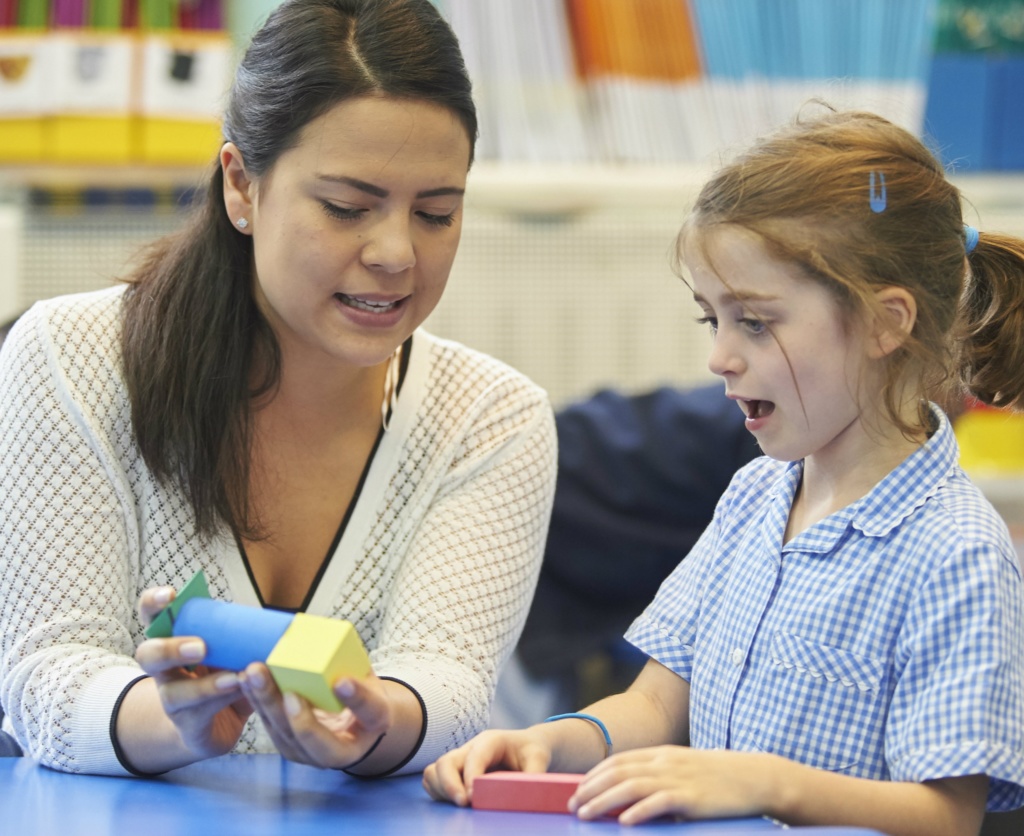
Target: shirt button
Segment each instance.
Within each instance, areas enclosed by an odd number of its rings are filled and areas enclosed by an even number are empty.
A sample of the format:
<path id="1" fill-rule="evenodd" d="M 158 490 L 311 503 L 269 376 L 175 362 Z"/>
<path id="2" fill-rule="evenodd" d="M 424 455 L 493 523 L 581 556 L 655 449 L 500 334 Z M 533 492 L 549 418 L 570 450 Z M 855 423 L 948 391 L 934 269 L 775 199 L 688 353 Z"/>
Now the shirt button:
<path id="1" fill-rule="evenodd" d="M 744 655 L 741 649 L 737 648 L 732 651 L 730 655 L 731 660 L 734 664 L 738 666 L 742 664 L 744 660 Z"/>

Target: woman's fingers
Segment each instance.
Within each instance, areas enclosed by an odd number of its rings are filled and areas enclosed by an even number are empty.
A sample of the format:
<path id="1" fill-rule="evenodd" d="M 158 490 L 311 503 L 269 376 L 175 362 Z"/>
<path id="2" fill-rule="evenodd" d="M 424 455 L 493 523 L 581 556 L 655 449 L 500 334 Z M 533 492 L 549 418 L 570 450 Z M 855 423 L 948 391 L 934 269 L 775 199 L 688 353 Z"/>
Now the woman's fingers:
<path id="1" fill-rule="evenodd" d="M 241 675 L 242 691 L 260 717 L 275 746 L 283 757 L 293 761 L 327 768 L 341 768 L 357 759 L 373 741 L 363 743 L 367 735 L 351 731 L 360 727 L 353 719 L 350 711 L 337 714 L 316 711 L 306 700 L 294 693 L 282 694 L 266 665 L 253 662 Z"/>
<path id="2" fill-rule="evenodd" d="M 293 738 L 309 762 L 334 768 L 345 768 L 362 759 L 390 728 L 391 708 L 381 682 L 372 674 L 361 680 L 348 679 L 340 680 L 335 687 L 336 696 L 345 703 L 345 710 L 339 714 L 314 710 L 307 701 L 294 694 L 284 694 L 283 705 Z"/>
<path id="3" fill-rule="evenodd" d="M 148 627 L 154 618 L 172 602 L 176 593 L 172 587 L 164 587 L 147 588 L 140 597 L 138 608 L 140 619 L 144 625 Z"/>
<path id="4" fill-rule="evenodd" d="M 237 674 L 223 670 L 208 670 L 200 664 L 206 653 L 205 643 L 195 637 L 178 637 L 169 639 L 151 639 L 140 644 L 136 651 L 136 659 L 145 672 L 156 682 L 164 709 L 170 716 L 201 707 L 203 715 L 212 715 L 242 698 L 241 683 Z M 239 707 L 238 713 L 244 717 L 251 713 L 251 708 L 247 705 Z"/>
<path id="5" fill-rule="evenodd" d="M 168 714 L 172 715 L 199 708 L 212 715 L 235 702 L 242 696 L 239 678 L 236 674 L 226 671 L 216 671 L 200 676 L 188 677 L 166 681 L 159 684 L 161 700 Z"/>
<path id="6" fill-rule="evenodd" d="M 370 733 L 378 735 L 387 731 L 391 721 L 391 707 L 380 681 L 375 675 L 371 674 L 363 679 L 344 678 L 334 684 L 334 693 L 359 724 Z"/>
<path id="7" fill-rule="evenodd" d="M 142 642 L 136 650 L 135 656 L 136 660 L 147 674 L 154 676 L 175 669 L 187 668 L 201 663 L 206 653 L 205 643 L 200 638 L 184 636 L 164 639 L 152 639 Z"/>
<path id="8" fill-rule="evenodd" d="M 373 739 L 363 740 L 368 736 L 350 732 L 338 734 L 322 722 L 318 714 L 306 700 L 294 693 L 289 692 L 283 695 L 282 703 L 289 727 L 288 735 L 296 758 L 308 763 L 327 768 L 343 768 L 357 760 L 372 743 Z"/>
<path id="9" fill-rule="evenodd" d="M 281 693 L 268 668 L 263 663 L 251 663 L 240 676 L 242 691 L 259 716 L 281 755 L 290 760 L 305 763 L 312 763 L 295 734 Z"/>

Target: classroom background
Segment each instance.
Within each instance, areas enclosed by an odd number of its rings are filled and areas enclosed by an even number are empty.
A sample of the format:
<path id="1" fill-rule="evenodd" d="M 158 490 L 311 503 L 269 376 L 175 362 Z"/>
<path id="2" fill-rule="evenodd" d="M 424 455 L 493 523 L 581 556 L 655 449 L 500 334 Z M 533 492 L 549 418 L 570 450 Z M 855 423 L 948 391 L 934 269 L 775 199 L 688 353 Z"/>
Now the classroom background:
<path id="1" fill-rule="evenodd" d="M 606 387 L 626 394 L 706 382 L 707 329 L 697 325 L 694 302 L 671 266 L 674 235 L 709 170 L 756 135 L 791 119 L 811 99 L 876 110 L 927 139 L 969 199 L 968 221 L 983 230 L 1024 234 L 1024 0 L 433 0 L 460 36 L 475 89 L 481 132 L 467 197 L 463 241 L 445 298 L 426 327 L 489 353 L 522 370 L 547 389 L 557 409 Z M 41 298 L 105 287 L 125 273 L 142 245 L 175 228 L 220 143 L 218 112 L 238 51 L 279 0 L 0 0 L 0 323 Z M 964 464 L 1009 522 L 1024 554 L 1024 418 L 975 408 L 957 422 Z M 986 825 L 991 836 L 1020 832 L 1020 816 Z M 608 660 L 594 657 L 601 666 L 582 677 L 589 682 L 608 682 Z"/>
<path id="2" fill-rule="evenodd" d="M 702 181 L 718 161 L 819 98 L 836 106 L 872 108 L 924 137 L 937 150 L 970 201 L 968 220 L 981 229 L 1024 233 L 1024 0 L 434 0 L 460 37 L 474 84 L 482 129 L 467 198 L 463 241 L 446 295 L 427 327 L 508 361 L 548 389 L 556 408 L 606 387 L 630 393 L 707 381 L 708 334 L 696 324 L 692 298 L 670 267 L 674 236 Z M 141 245 L 174 228 L 219 144 L 218 113 L 237 53 L 279 0 L 0 0 L 0 321 L 49 296 L 106 286 L 125 272 Z M 1006 415 L 982 415 L 981 445 L 964 451 L 1007 514 L 1024 522 L 1024 436 Z"/>

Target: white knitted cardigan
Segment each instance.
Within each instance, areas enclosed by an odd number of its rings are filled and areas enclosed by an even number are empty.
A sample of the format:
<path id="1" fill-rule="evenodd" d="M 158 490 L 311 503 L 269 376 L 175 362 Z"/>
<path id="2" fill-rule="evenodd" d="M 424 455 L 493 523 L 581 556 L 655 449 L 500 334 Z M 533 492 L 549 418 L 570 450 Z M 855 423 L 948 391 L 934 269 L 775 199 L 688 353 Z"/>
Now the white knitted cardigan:
<path id="1" fill-rule="evenodd" d="M 210 542 L 195 536 L 193 515 L 181 490 L 153 479 L 135 445 L 119 355 L 121 288 L 39 302 L 18 323 L 0 354 L 0 703 L 8 716 L 5 722 L 30 756 L 53 768 L 75 772 L 124 775 L 109 738 L 113 706 L 126 685 L 141 673 L 132 656 L 143 632 L 135 608 L 141 590 L 156 585 L 180 586 L 202 567 L 214 597 L 258 606 L 258 599 L 233 537 L 227 530 Z M 428 716 L 422 744 L 401 772 L 415 772 L 485 727 L 498 670 L 513 648 L 526 615 L 540 566 L 555 486 L 556 442 L 552 411 L 544 392 L 506 364 L 418 330 L 398 404 L 367 474 L 359 500 L 306 611 L 351 620 L 367 645 L 376 673 L 405 681 L 421 696 Z M 235 750 L 239 752 L 274 751 L 257 718 L 252 718 Z"/>

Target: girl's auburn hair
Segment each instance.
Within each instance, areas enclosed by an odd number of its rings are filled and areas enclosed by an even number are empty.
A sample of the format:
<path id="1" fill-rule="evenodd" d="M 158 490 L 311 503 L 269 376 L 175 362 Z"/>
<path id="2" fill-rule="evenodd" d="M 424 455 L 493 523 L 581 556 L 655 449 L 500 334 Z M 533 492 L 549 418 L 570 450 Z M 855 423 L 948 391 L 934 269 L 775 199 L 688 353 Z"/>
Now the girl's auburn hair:
<path id="1" fill-rule="evenodd" d="M 1024 408 L 1024 239 L 981 231 L 973 252 L 966 254 L 961 192 L 948 180 L 942 164 L 914 134 L 873 113 L 830 111 L 804 118 L 766 137 L 717 172 L 703 188 L 677 242 L 677 260 L 684 234 L 723 223 L 743 227 L 758 235 L 775 257 L 798 264 L 810 278 L 830 288 L 850 317 L 880 312 L 874 294 L 880 287 L 904 287 L 917 301 L 917 319 L 909 338 L 886 358 L 883 398 L 887 414 L 902 431 L 912 436 L 926 429 L 924 412 L 915 426 L 902 419 L 900 406 L 908 396 L 948 404 L 967 392 L 989 405 Z"/>

